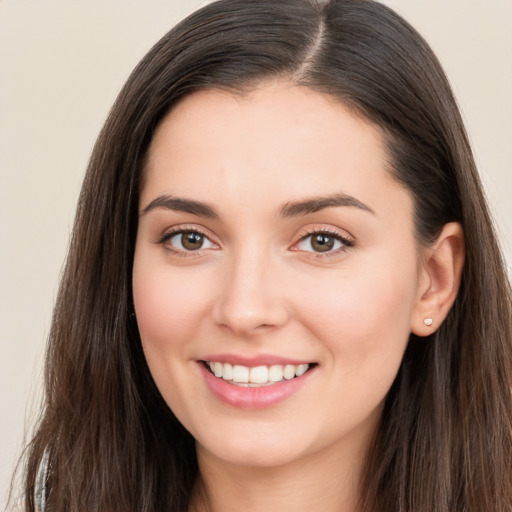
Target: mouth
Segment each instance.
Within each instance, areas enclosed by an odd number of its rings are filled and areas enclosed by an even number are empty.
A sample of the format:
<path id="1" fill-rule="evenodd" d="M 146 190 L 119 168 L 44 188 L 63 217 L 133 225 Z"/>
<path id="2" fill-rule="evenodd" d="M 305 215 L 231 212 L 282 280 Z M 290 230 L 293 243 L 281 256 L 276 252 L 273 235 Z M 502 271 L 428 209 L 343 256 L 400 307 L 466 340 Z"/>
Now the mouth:
<path id="1" fill-rule="evenodd" d="M 243 387 L 260 387 L 271 386 L 283 382 L 292 380 L 302 376 L 316 365 L 316 363 L 307 363 L 295 365 L 290 364 L 284 365 L 277 364 L 268 366 L 263 365 L 250 367 L 246 366 L 217 361 L 201 361 L 206 369 L 215 377 L 223 380 L 232 385 Z"/>

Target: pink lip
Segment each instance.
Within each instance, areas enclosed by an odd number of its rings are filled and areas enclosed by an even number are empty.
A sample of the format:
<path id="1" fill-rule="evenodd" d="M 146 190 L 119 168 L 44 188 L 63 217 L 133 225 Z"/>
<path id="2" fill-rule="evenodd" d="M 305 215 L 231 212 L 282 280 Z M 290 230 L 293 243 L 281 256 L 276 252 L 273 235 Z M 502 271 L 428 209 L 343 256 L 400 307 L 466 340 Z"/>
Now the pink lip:
<path id="1" fill-rule="evenodd" d="M 204 361 L 209 361 L 227 363 L 234 365 L 241 365 L 251 367 L 278 365 L 297 365 L 311 363 L 311 361 L 293 359 L 272 355 L 264 355 L 249 356 L 229 354 L 217 354 L 213 355 L 209 355 L 201 359 Z"/>
<path id="2" fill-rule="evenodd" d="M 311 369 L 301 376 L 297 377 L 270 385 L 258 387 L 250 387 L 238 386 L 230 383 L 221 378 L 217 378 L 207 369 L 202 361 L 198 361 L 198 366 L 207 386 L 214 396 L 224 403 L 234 407 L 245 409 L 261 409 L 273 406 L 285 400 L 298 392 L 316 370 L 316 366 Z M 231 362 L 224 359 L 221 360 L 224 362 Z M 251 365 L 246 363 L 247 366 L 255 366 Z M 282 363 L 272 363 L 275 364 L 284 364 Z M 214 359 L 216 362 L 220 359 Z"/>

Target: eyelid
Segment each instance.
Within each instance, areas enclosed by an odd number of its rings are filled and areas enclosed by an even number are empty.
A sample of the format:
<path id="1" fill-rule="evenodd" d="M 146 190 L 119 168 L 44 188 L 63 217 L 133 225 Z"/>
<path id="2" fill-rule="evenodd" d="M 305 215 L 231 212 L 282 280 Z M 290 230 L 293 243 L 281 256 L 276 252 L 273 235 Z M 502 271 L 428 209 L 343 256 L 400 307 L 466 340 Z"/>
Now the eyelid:
<path id="1" fill-rule="evenodd" d="M 205 229 L 202 226 L 194 224 L 179 224 L 166 227 L 158 238 L 158 242 L 167 238 L 171 235 L 175 234 L 179 232 L 192 231 L 197 232 L 205 236 L 209 236 Z"/>
<path id="2" fill-rule="evenodd" d="M 205 238 L 211 243 L 216 246 L 215 250 L 220 247 L 219 243 L 213 240 L 215 237 L 210 234 L 209 231 L 198 225 L 192 224 L 179 224 L 166 229 L 160 237 L 156 240 L 155 244 L 164 244 L 179 233 L 190 232 L 197 233 Z M 205 250 L 210 250 L 213 248 L 199 249 L 196 251 L 185 251 L 174 248 L 168 247 L 166 248 L 176 254 L 183 255 L 188 252 L 187 256 L 191 256 Z"/>
<path id="3" fill-rule="evenodd" d="M 321 258 L 335 255 L 345 251 L 353 247 L 355 243 L 353 237 L 346 231 L 332 226 L 320 225 L 316 225 L 303 228 L 298 232 L 293 243 L 289 250 L 300 252 L 309 253 L 313 256 Z M 201 226 L 196 224 L 179 224 L 166 229 L 161 236 L 154 243 L 163 245 L 174 236 L 180 233 L 187 232 L 192 232 L 197 233 L 206 238 L 212 244 L 216 246 L 215 248 L 198 249 L 195 251 L 189 251 L 183 250 L 173 247 L 166 247 L 169 251 L 181 256 L 193 256 L 208 250 L 215 250 L 219 249 L 221 245 L 209 231 Z M 310 236 L 318 234 L 324 234 L 334 238 L 342 243 L 342 247 L 329 251 L 323 252 L 309 251 L 303 250 L 298 248 L 298 244 Z"/>
<path id="4" fill-rule="evenodd" d="M 316 257 L 327 257 L 335 255 L 345 251 L 353 247 L 355 244 L 353 237 L 344 230 L 330 226 L 315 225 L 304 228 L 297 234 L 297 239 L 292 245 L 290 249 L 294 251 L 298 251 L 310 253 Z M 298 248 L 298 244 L 300 243 L 309 237 L 318 234 L 324 234 L 334 238 L 342 243 L 342 247 L 331 251 L 327 251 L 323 253 L 312 251 L 305 251 Z"/>

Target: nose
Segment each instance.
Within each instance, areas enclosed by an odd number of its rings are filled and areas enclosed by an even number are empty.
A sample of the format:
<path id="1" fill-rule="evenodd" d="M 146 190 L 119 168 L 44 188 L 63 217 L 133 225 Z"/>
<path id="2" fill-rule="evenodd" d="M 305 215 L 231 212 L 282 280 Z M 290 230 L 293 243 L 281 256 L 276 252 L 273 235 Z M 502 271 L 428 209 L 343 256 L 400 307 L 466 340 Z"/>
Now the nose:
<path id="1" fill-rule="evenodd" d="M 287 322 L 289 315 L 289 310 L 286 298 L 286 287 L 279 269 L 279 265 L 274 262 L 261 251 L 256 248 L 246 248 L 226 262 L 217 299 L 213 307 L 213 319 L 217 325 L 239 336 L 248 337 L 255 334 L 281 327 Z"/>

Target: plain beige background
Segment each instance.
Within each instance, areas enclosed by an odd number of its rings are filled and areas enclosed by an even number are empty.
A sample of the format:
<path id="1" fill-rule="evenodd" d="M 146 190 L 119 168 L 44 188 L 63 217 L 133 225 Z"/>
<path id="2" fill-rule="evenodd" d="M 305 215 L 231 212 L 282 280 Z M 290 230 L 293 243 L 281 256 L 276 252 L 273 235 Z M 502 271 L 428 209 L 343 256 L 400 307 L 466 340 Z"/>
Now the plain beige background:
<path id="1" fill-rule="evenodd" d="M 0 391 L 0 509 L 3 509 L 10 474 L 22 446 L 24 433 L 33 420 L 41 392 L 42 358 L 60 271 L 65 254 L 79 188 L 94 140 L 118 91 L 131 70 L 151 45 L 177 21 L 206 1 L 195 0 L 0 0 Z M 482 175 L 502 237 L 508 262 L 512 262 L 512 58 L 512 0 L 388 0 L 389 4 L 406 17 L 429 41 L 445 66 L 463 111 Z"/>

